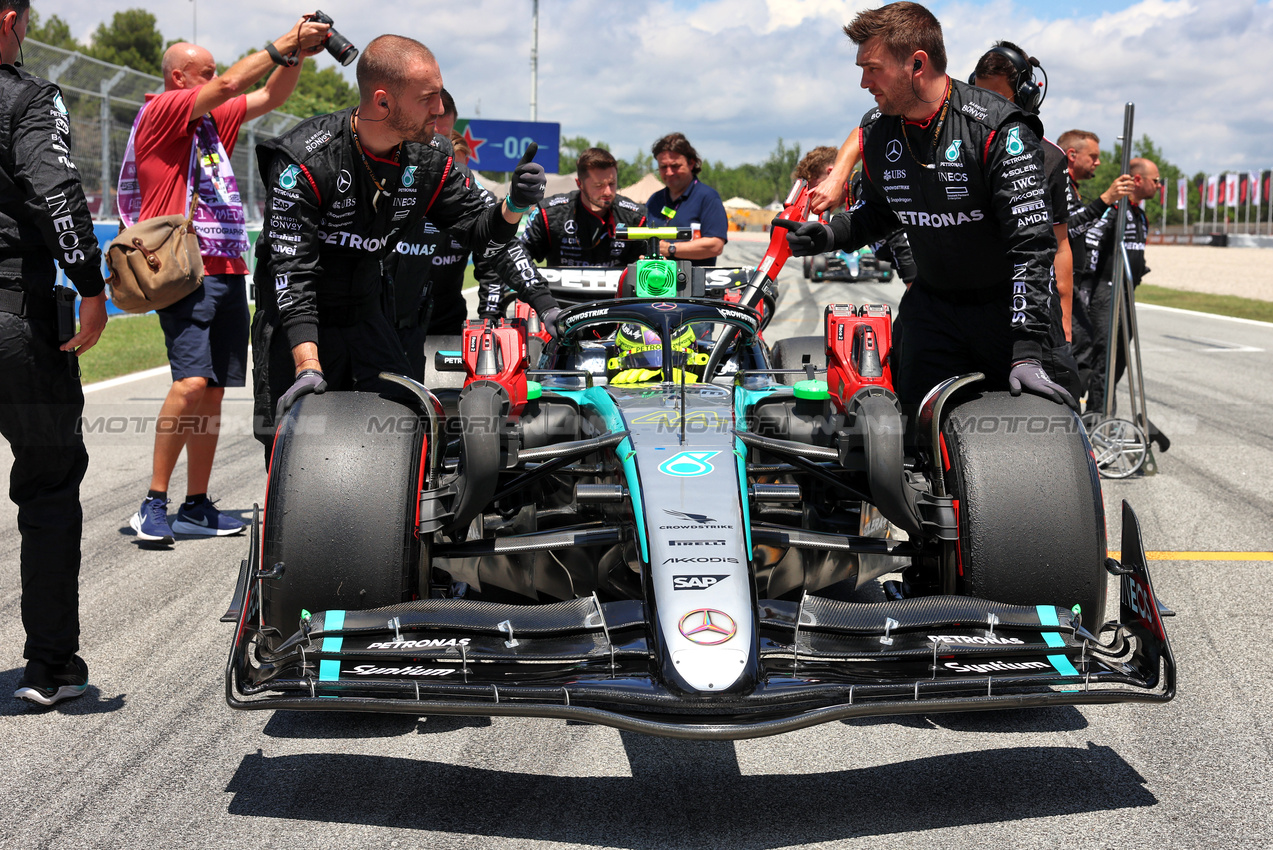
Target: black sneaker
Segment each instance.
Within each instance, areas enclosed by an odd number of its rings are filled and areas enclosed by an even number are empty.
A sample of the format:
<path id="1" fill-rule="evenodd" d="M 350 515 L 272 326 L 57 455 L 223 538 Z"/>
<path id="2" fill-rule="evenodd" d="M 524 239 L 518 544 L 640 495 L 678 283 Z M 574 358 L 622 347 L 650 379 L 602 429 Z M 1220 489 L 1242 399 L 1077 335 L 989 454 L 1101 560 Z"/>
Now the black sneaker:
<path id="1" fill-rule="evenodd" d="M 61 701 L 82 696 L 87 691 L 88 671 L 86 663 L 78 656 L 74 656 L 71 662 L 57 667 L 38 660 L 30 660 L 14 694 L 15 698 L 43 706 L 51 706 Z"/>

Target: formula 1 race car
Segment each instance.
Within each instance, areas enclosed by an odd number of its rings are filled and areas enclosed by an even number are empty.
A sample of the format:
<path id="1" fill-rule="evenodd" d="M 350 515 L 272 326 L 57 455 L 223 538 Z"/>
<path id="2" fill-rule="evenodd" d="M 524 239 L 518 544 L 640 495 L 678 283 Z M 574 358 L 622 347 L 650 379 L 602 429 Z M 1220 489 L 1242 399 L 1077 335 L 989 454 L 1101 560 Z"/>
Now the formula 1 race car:
<path id="1" fill-rule="evenodd" d="M 891 388 L 889 309 L 875 305 L 827 307 L 823 335 L 765 343 L 762 310 L 789 250 L 780 231 L 746 287 L 728 297 L 689 264 L 660 259 L 654 239 L 686 238 L 673 230 L 632 230 L 628 237 L 652 240 L 651 258 L 628 267 L 615 297 L 566 308 L 532 369 L 524 319 L 468 323 L 461 352 L 439 352 L 435 368 L 463 370 L 463 389 L 436 393 L 404 377 L 386 376 L 403 394 L 337 393 L 303 396 L 281 421 L 274 446 L 263 516 L 257 513 L 227 620 L 236 624 L 226 672 L 226 699 L 233 708 L 553 717 L 693 740 L 758 737 L 850 717 L 1053 705 L 1168 701 L 1175 695 L 1175 666 L 1132 509 L 1124 504 L 1121 562 L 1108 557 L 1100 486 L 1083 427 L 1068 409 L 1039 398 L 978 391 L 979 374 L 953 378 L 932 389 L 908 431 Z M 1108 575 L 1120 580 L 1117 617 L 1105 620 Z M 807 198 L 800 182 L 788 200 L 787 218 L 801 219 Z"/>
<path id="2" fill-rule="evenodd" d="M 854 251 L 836 251 L 804 258 L 803 267 L 803 276 L 807 279 L 815 281 L 886 282 L 893 280 L 894 270 L 891 263 L 876 256 L 870 247 L 865 246 Z"/>

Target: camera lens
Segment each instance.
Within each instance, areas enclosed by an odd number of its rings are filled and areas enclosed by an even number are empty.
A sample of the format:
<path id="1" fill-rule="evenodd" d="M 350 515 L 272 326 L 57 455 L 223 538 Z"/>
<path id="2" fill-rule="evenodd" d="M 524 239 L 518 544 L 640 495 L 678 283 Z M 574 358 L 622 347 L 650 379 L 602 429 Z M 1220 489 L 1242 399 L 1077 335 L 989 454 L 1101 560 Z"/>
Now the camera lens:
<path id="1" fill-rule="evenodd" d="M 351 42 L 333 29 L 329 31 L 329 36 L 325 46 L 330 55 L 343 66 L 347 66 L 357 58 L 359 51 Z"/>

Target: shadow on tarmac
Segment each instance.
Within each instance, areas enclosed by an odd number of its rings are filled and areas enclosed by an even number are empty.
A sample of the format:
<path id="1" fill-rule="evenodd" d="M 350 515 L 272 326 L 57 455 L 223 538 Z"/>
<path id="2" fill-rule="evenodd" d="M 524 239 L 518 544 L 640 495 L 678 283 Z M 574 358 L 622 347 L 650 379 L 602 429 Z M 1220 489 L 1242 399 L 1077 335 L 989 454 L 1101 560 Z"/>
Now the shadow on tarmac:
<path id="1" fill-rule="evenodd" d="M 1088 743 L 1087 747 L 1019 747 L 973 751 L 817 774 L 742 775 L 732 742 L 680 742 L 621 732 L 632 769 L 632 777 L 565 777 L 369 755 L 319 754 L 266 757 L 261 751 L 245 756 L 227 787 L 232 815 L 381 826 L 494 837 L 638 848 L 689 846 L 761 848 L 1157 805 L 1139 773 L 1111 748 Z"/>

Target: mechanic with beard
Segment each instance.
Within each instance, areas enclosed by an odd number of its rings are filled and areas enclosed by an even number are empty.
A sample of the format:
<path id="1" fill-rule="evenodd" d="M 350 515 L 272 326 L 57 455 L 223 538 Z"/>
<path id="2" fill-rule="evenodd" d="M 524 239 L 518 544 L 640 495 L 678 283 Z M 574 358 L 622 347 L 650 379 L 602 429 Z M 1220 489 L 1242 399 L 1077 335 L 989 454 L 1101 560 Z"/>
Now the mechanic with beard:
<path id="1" fill-rule="evenodd" d="M 551 267 L 581 266 L 586 267 L 622 268 L 642 257 L 644 242 L 615 240 L 616 225 L 621 223 L 631 227 L 645 226 L 646 216 L 643 206 L 617 193 L 617 162 L 609 152 L 600 148 L 591 148 L 584 151 L 577 160 L 576 190 L 547 198 L 533 213 L 520 240 L 529 256 Z M 498 316 L 503 287 L 499 280 L 482 279 L 480 283 L 479 313 L 484 319 Z M 512 256 L 501 260 L 502 265 L 507 266 Z M 515 280 L 515 276 L 505 273 L 503 277 Z M 542 287 L 548 285 L 539 278 Z"/>
<path id="2" fill-rule="evenodd" d="M 20 70 L 22 46 L 31 14 L 28 0 L 0 0 L 0 114 L 4 117 L 0 139 L 0 429 L 13 454 L 8 493 L 16 506 L 21 553 L 7 552 L 6 559 L 20 560 L 20 618 L 26 634 L 23 656 L 28 660 L 13 696 L 43 706 L 82 696 L 87 691 L 88 667 L 78 655 L 80 632 L 78 584 L 83 524 L 80 487 L 90 461 L 79 425 L 84 403 L 77 359 L 96 344 L 107 322 L 100 251 L 76 166 L 72 160 L 69 114 L 58 86 Z M 80 294 L 80 332 L 75 332 L 74 291 L 55 287 L 56 259 Z"/>
<path id="3" fill-rule="evenodd" d="M 506 251 L 522 215 L 542 199 L 545 183 L 543 168 L 529 161 L 516 167 L 507 199 L 489 207 L 483 196 L 454 165 L 449 140 L 435 136 L 435 120 L 442 112 L 442 76 L 432 52 L 417 40 L 386 34 L 371 41 L 359 57 L 356 73 L 361 101 L 357 107 L 309 119 L 284 135 L 258 146 L 259 167 L 266 187 L 267 222 L 257 243 L 255 279 L 259 302 L 253 325 L 255 428 L 270 457 L 276 420 L 303 394 L 334 390 L 385 390 L 377 375 L 383 371 L 405 374 L 410 368 L 386 310 L 392 304 L 380 265 L 401 238 L 425 216 L 485 257 Z"/>
<path id="4" fill-rule="evenodd" d="M 906 334 L 895 383 L 900 403 L 913 408 L 938 381 L 978 370 L 987 376 L 984 388 L 1034 393 L 1073 406 L 1072 396 L 1050 377 L 1049 310 L 1050 270 L 1056 247 L 1045 200 L 1015 205 L 1011 197 L 1044 174 L 1040 121 L 997 95 L 948 78 L 941 26 L 928 10 L 916 3 L 900 2 L 858 14 L 844 31 L 858 48 L 857 63 L 862 69 L 862 87 L 870 89 L 879 107 L 865 116 L 859 129 L 865 167 L 861 203 L 827 223 L 774 222 L 791 230 L 787 238 L 796 256 L 857 247 L 880 239 L 900 226 L 906 231 L 919 274 L 902 299 L 899 311 Z"/>
<path id="5" fill-rule="evenodd" d="M 1131 175 L 1121 175 L 1098 197 L 1089 203 L 1083 204 L 1078 183 L 1091 179 L 1101 163 L 1099 139 L 1095 133 L 1076 129 L 1063 133 L 1057 140 L 1058 147 L 1066 154 L 1069 197 L 1068 235 L 1072 253 L 1075 279 L 1072 319 L 1073 348 L 1079 367 L 1080 385 L 1086 390 L 1093 368 L 1104 370 L 1105 364 L 1092 364 L 1092 347 L 1093 325 L 1088 309 L 1092 290 L 1089 255 L 1086 240 L 1088 231 L 1117 202 L 1131 193 L 1134 181 Z"/>
<path id="6" fill-rule="evenodd" d="M 1066 172 L 1067 158 L 1059 147 L 1047 139 L 1042 138 L 1046 179 L 1039 184 L 1027 187 L 1013 196 L 1014 203 L 1027 203 L 1039 198 L 1047 199 L 1057 248 L 1052 267 L 1053 288 L 1050 294 L 1051 320 L 1051 342 L 1058 379 L 1077 401 L 1083 394 L 1070 342 L 1074 271 L 1068 235 L 1069 189 Z M 1029 56 L 1017 45 L 1008 41 L 1000 41 L 979 59 L 970 80 L 977 87 L 993 91 L 1031 114 L 1038 115 L 1046 93 L 1034 80 L 1033 69 L 1040 66 L 1039 60 Z"/>

